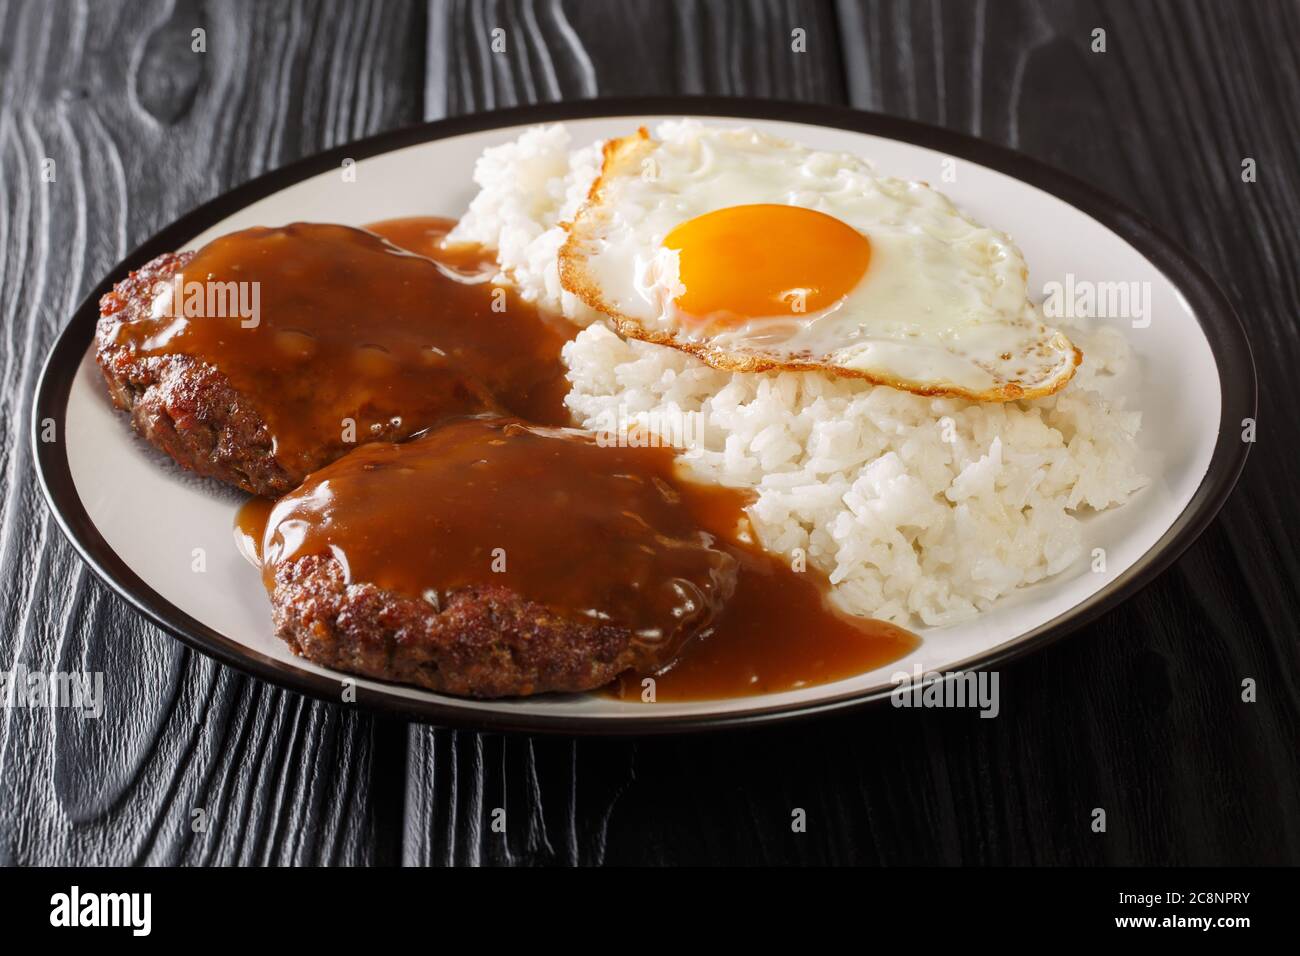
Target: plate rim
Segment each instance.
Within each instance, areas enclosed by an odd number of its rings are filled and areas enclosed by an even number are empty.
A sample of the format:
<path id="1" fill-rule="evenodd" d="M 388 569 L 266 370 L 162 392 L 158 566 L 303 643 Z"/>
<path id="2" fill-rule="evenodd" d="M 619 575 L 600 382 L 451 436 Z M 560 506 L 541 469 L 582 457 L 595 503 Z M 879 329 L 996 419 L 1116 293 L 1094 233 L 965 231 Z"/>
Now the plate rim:
<path id="1" fill-rule="evenodd" d="M 67 403 L 78 368 L 93 341 L 99 298 L 130 271 L 250 204 L 352 159 L 358 160 L 453 136 L 527 124 L 625 116 L 716 116 L 784 122 L 863 133 L 934 150 L 987 167 L 1054 196 L 1103 224 L 1156 266 L 1187 301 L 1211 349 L 1220 383 L 1220 425 L 1209 465 L 1191 499 L 1157 541 L 1130 566 L 1092 595 L 1043 624 L 984 653 L 947 665 L 945 675 L 987 670 L 1029 654 L 1074 632 L 1125 601 L 1170 567 L 1206 529 L 1235 487 L 1251 447 L 1237 436 L 1241 418 L 1257 418 L 1257 381 L 1249 341 L 1237 313 L 1215 281 L 1183 247 L 1139 213 L 1082 180 L 1016 150 L 918 121 L 839 106 L 747 97 L 673 95 L 585 99 L 513 107 L 412 124 L 333 147 L 259 175 L 192 209 L 149 237 L 118 262 L 86 296 L 56 336 L 40 372 L 32 408 L 30 436 L 38 480 L 55 521 L 81 559 L 115 593 L 161 629 L 196 650 L 242 672 L 316 699 L 340 704 L 344 675 L 330 678 L 256 652 L 195 619 L 156 592 L 117 555 L 89 518 L 73 483 L 64 440 L 41 441 L 42 421 L 52 419 L 63 436 Z M 852 691 L 815 701 L 769 705 L 730 712 L 668 716 L 584 716 L 531 714 L 472 708 L 456 700 L 428 701 L 356 684 L 355 706 L 441 726 L 480 730 L 594 736 L 626 736 L 693 732 L 769 724 L 874 705 L 894 693 L 895 685 Z"/>

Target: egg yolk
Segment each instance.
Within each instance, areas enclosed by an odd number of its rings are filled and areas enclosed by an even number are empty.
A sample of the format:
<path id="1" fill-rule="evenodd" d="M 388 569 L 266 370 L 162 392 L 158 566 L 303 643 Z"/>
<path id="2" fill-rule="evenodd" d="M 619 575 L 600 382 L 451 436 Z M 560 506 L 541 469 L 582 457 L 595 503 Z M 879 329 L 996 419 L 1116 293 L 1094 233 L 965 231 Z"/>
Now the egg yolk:
<path id="1" fill-rule="evenodd" d="M 728 207 L 696 217 L 673 228 L 662 245 L 679 253 L 679 278 L 685 290 L 675 301 L 680 309 L 691 316 L 713 322 L 817 312 L 837 303 L 858 283 L 869 265 L 872 250 L 868 238 L 831 215 L 800 207 L 775 204 L 755 204 Z"/>

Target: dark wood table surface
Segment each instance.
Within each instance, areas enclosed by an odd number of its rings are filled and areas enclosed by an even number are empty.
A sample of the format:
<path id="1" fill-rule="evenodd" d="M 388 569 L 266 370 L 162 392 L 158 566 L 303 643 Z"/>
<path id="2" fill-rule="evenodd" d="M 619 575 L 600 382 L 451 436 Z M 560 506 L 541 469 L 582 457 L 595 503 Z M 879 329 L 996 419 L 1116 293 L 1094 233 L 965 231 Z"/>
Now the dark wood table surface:
<path id="1" fill-rule="evenodd" d="M 16 0 L 0 5 L 0 668 L 105 671 L 109 710 L 96 722 L 50 710 L 0 709 L 0 862 L 22 864 L 831 863 L 1200 864 L 1300 863 L 1300 610 L 1296 507 L 1300 475 L 1300 2 L 1192 2 L 689 0 L 254 2 Z M 37 488 L 27 436 L 34 381 L 50 344 L 79 301 L 127 251 L 188 209 L 257 174 L 337 143 L 415 121 L 535 101 L 645 93 L 715 93 L 838 103 L 913 118 L 1003 143 L 1063 168 L 1134 206 L 1194 253 L 1237 307 L 1253 344 L 1260 385 L 1258 437 L 1239 487 L 1211 529 L 1156 583 L 1082 632 L 1003 669 L 1000 719 L 967 712 L 873 710 L 764 730 L 636 741 L 521 737 L 435 729 L 306 699 L 214 663 L 146 623 L 84 568 L 56 527 Z M 506 53 L 488 51 L 494 27 L 506 29 Z M 507 833 L 489 827 L 495 807 L 507 808 Z M 807 832 L 791 832 L 792 809 L 806 810 Z M 1095 807 L 1107 810 L 1106 833 L 1090 829 Z M 1241 701 L 1243 679 L 1257 681 L 1257 702 Z M 191 52 L 193 29 L 206 30 L 206 53 Z M 56 182 L 41 183 L 43 159 L 56 160 Z M 1256 160 L 1257 182 L 1242 182 L 1243 159 Z M 794 29 L 806 30 L 806 53 L 790 50 Z M 1106 30 L 1106 52 L 1091 51 L 1093 29 Z"/>

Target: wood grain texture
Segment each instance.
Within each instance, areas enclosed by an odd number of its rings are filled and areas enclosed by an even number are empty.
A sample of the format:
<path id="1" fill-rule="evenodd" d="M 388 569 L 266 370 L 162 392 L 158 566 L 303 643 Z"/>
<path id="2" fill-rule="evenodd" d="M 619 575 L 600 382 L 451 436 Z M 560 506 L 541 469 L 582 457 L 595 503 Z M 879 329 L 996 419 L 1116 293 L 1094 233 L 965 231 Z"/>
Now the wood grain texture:
<path id="1" fill-rule="evenodd" d="M 641 863 L 1300 863 L 1300 608 L 1294 489 L 1300 482 L 1300 428 L 1293 374 L 1300 352 L 1298 126 L 1289 119 L 1300 96 L 1300 3 L 988 1 L 557 0 L 324 3 L 0 2 L 0 423 L 0 665 L 105 671 L 110 709 L 101 722 L 38 711 L 0 710 L 0 862 L 544 864 Z M 126 250 L 186 209 L 259 172 L 337 142 L 419 119 L 559 98 L 672 92 L 742 94 L 854 105 L 924 120 L 1019 148 L 1068 170 L 1133 205 L 1188 247 L 1219 280 L 1247 323 L 1261 380 L 1259 436 L 1240 489 L 1209 532 L 1158 582 L 1081 634 L 1002 671 L 1002 716 L 881 710 L 759 731 L 638 742 L 507 737 L 411 726 L 301 699 L 218 666 L 157 632 L 98 584 L 62 540 L 35 487 L 25 435 L 38 362 L 77 301 Z M 1242 678 L 1259 681 L 1259 703 L 1240 703 Z M 190 53 L 191 30 L 207 30 L 208 53 Z M 1108 832 L 1090 832 L 1093 807 L 1107 809 Z M 1107 53 L 1090 52 L 1091 30 L 1107 30 Z M 43 158 L 57 161 L 56 183 L 39 183 Z M 1258 182 L 1241 182 L 1242 158 L 1257 160 Z M 208 812 L 207 832 L 190 830 L 192 808 Z M 790 832 L 793 810 L 807 811 L 807 833 Z M 805 30 L 807 53 L 790 49 L 794 29 Z"/>
<path id="2" fill-rule="evenodd" d="M 420 117 L 424 16 L 422 7 L 347 3 L 40 3 L 0 5 L 4 91 L 0 106 L 0 246 L 3 250 L 0 475 L 0 608 L 4 620 L 0 660 L 40 671 L 79 669 L 104 672 L 108 708 L 102 720 L 83 720 L 67 711 L 0 709 L 0 859 L 18 863 L 366 862 L 395 857 L 405 766 L 402 725 L 312 702 L 249 679 L 184 649 L 108 593 L 78 561 L 49 516 L 34 481 L 26 431 L 35 376 L 53 337 L 78 302 L 124 254 L 166 222 L 241 181 L 311 151 Z M 191 50 L 194 29 L 206 30 L 206 53 Z M 41 183 L 41 162 L 54 160 L 55 182 Z M 194 832 L 195 809 L 206 813 L 206 831 Z"/>
<path id="3" fill-rule="evenodd" d="M 431 0 L 429 7 L 429 49 L 425 109 L 427 119 L 528 103 L 601 96 L 649 94 L 728 94 L 842 103 L 845 95 L 833 9 L 819 0 L 763 0 L 737 3 L 730 0 L 631 0 L 558 3 L 550 0 Z M 797 54 L 791 51 L 791 30 L 804 29 L 809 53 Z"/>
<path id="4" fill-rule="evenodd" d="M 964 131 L 1029 152 L 1132 203 L 1183 242 L 1224 282 L 1260 350 L 1261 338 L 1276 349 L 1260 361 L 1262 437 L 1240 493 L 1204 539 L 1155 586 L 1070 641 L 1003 671 L 1004 714 L 991 722 L 960 714 L 876 712 L 784 729 L 642 743 L 514 740 L 412 727 L 405 855 L 407 862 L 469 862 L 1249 863 L 1300 861 L 1300 765 L 1297 761 L 1297 608 L 1294 509 L 1284 483 L 1296 481 L 1298 428 L 1286 421 L 1295 391 L 1279 388 L 1297 355 L 1296 235 L 1282 211 L 1300 208 L 1294 179 L 1295 129 L 1283 107 L 1298 94 L 1295 49 L 1270 37 L 1296 20 L 1296 4 L 1175 4 L 955 2 L 850 3 L 671 4 L 548 4 L 430 5 L 429 116 L 590 93 L 588 72 L 552 86 L 536 52 L 491 54 L 487 34 L 494 25 L 564 20 L 563 44 L 580 43 L 601 95 L 698 91 L 843 102 Z M 1269 688 L 1256 705 L 1240 703 L 1240 681 L 1249 676 Z M 523 801 L 525 821 L 508 808 L 506 834 L 491 832 L 491 812 Z M 1256 156 L 1268 179 L 1242 184 L 1239 162 Z M 808 53 L 790 51 L 790 30 L 807 29 Z M 1108 811 L 1108 833 L 1088 830 L 1095 807 Z M 808 833 L 790 833 L 793 809 L 808 811 Z M 1107 53 L 1090 52 L 1095 27 L 1107 30 Z M 553 60 L 566 54 L 559 40 L 545 42 Z"/>

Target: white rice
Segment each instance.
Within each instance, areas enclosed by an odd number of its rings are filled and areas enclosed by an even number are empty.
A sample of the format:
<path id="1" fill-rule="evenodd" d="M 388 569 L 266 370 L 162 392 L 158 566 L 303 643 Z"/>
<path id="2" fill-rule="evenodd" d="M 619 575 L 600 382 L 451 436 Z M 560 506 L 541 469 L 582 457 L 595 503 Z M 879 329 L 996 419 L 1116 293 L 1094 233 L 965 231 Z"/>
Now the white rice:
<path id="1" fill-rule="evenodd" d="M 1148 481 L 1137 469 L 1139 414 L 1109 392 L 1131 358 L 1128 344 L 1116 329 L 1068 330 L 1086 357 L 1069 387 L 1049 398 L 1001 405 L 928 398 L 868 383 L 807 372 L 732 373 L 713 369 L 683 352 L 620 338 L 560 286 L 555 255 L 566 234 L 559 227 L 580 205 L 599 166 L 598 146 L 570 152 L 569 134 L 561 125 L 532 129 L 511 144 L 486 151 L 474 174 L 481 189 L 455 236 L 496 248 L 502 272 L 527 297 L 588 327 L 563 351 L 572 387 L 567 400 L 578 425 L 596 430 L 633 424 L 661 433 L 670 422 L 694 444 L 680 459 L 688 476 L 756 491 L 749 515 L 765 549 L 806 561 L 830 576 L 836 601 L 849 612 L 910 624 L 942 625 L 968 619 L 1014 589 L 1060 572 L 1083 557 L 1084 547 L 1079 512 L 1120 504 Z"/>
<path id="2" fill-rule="evenodd" d="M 584 326 L 600 316 L 561 287 L 558 270 L 558 250 L 568 236 L 559 223 L 570 221 L 585 200 L 602 162 L 599 142 L 570 153 L 570 135 L 562 123 L 531 128 L 516 141 L 486 150 L 477 163 L 473 179 L 482 188 L 447 240 L 454 242 L 468 242 L 495 249 L 502 272 L 498 280 L 512 283 L 525 300 L 536 302 Z"/>

